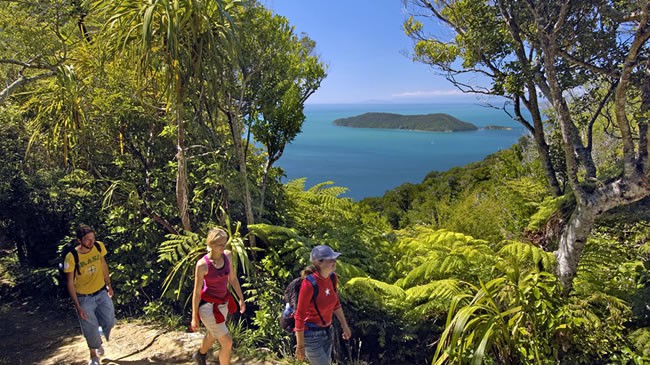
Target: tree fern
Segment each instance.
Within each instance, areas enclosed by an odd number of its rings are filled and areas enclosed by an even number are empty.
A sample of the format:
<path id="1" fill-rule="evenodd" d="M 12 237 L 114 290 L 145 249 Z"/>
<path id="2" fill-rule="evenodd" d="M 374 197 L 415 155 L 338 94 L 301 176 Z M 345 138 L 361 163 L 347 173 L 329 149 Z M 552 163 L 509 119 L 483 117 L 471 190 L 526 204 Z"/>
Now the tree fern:
<path id="1" fill-rule="evenodd" d="M 412 318 L 425 318 L 437 313 L 446 313 L 453 299 L 458 296 L 468 293 L 469 289 L 468 285 L 464 282 L 457 279 L 451 278 L 447 279 L 433 281 L 425 285 L 414 286 L 406 290 L 406 298 L 412 307 L 409 314 Z"/>
<path id="2" fill-rule="evenodd" d="M 177 235 L 173 234 L 166 235 L 167 240 L 161 243 L 159 250 L 159 261 L 166 261 L 172 263 L 173 267 L 163 283 L 163 295 L 167 294 L 173 284 L 176 283 L 174 294 L 177 300 L 184 294 L 184 286 L 187 286 L 186 278 L 193 273 L 194 264 L 206 251 L 205 243 L 197 233 L 191 232 L 184 232 L 184 234 Z"/>
<path id="3" fill-rule="evenodd" d="M 539 248 L 530 244 L 514 241 L 509 242 L 499 250 L 498 254 L 509 262 L 514 266 L 521 268 L 527 267 L 535 271 L 543 270 L 549 272 L 553 272 L 556 261 L 555 257 L 552 253 L 546 252 Z"/>
<path id="4" fill-rule="evenodd" d="M 529 231 L 536 231 L 542 229 L 551 217 L 555 214 L 561 213 L 565 206 L 572 203 L 571 201 L 573 198 L 568 195 L 563 195 L 559 197 L 547 197 L 540 203 L 537 212 L 531 216 L 529 223 L 526 229 Z"/>
<path id="5" fill-rule="evenodd" d="M 400 231 L 398 234 L 401 239 L 398 244 L 398 250 L 402 256 L 396 265 L 396 270 L 401 273 L 402 277 L 396 284 L 406 288 L 417 285 L 423 285 L 432 280 L 438 280 L 454 276 L 460 279 L 476 281 L 480 278 L 487 279 L 487 275 L 492 269 L 496 257 L 486 241 L 480 240 L 458 233 L 445 230 L 433 230 L 427 227 L 416 227 L 412 229 Z"/>
<path id="6" fill-rule="evenodd" d="M 650 358 L 650 328 L 644 327 L 645 328 L 640 328 L 632 332 L 629 337 L 637 351 L 643 354 L 646 358 Z"/>
<path id="7" fill-rule="evenodd" d="M 365 277 L 356 277 L 351 279 L 346 283 L 346 287 L 352 287 L 363 288 L 364 292 L 370 295 L 375 296 L 379 295 L 385 298 L 389 298 L 397 300 L 403 300 L 406 295 L 405 291 L 400 287 L 369 278 Z"/>

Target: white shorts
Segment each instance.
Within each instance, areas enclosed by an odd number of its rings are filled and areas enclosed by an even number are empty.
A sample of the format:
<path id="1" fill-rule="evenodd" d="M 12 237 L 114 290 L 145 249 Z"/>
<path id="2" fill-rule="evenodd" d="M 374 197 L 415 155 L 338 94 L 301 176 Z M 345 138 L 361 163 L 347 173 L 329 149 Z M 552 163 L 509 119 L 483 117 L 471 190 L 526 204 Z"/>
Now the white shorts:
<path id="1" fill-rule="evenodd" d="M 205 303 L 199 307 L 199 313 L 201 321 L 210 333 L 215 338 L 228 334 L 229 332 L 225 321 L 221 323 L 217 324 L 215 317 L 213 313 L 213 303 Z M 220 311 L 225 319 L 227 319 L 228 312 L 227 303 L 224 303 L 218 306 L 219 311 Z"/>

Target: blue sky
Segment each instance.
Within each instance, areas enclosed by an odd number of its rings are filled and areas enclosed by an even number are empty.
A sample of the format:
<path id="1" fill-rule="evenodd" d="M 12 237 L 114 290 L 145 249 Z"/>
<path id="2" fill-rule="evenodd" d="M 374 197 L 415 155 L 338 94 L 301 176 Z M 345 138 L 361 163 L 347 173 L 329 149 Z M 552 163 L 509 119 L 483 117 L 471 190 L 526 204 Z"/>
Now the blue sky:
<path id="1" fill-rule="evenodd" d="M 402 24 L 407 17 L 401 0 L 260 0 L 264 5 L 278 14 L 286 17 L 295 28 L 297 35 L 303 32 L 316 41 L 318 54 L 328 68 L 328 76 L 307 102 L 309 104 L 383 102 L 405 103 L 467 101 L 473 102 L 478 100 L 476 96 L 463 95 L 450 83 L 436 73 L 430 66 L 413 62 L 409 56 L 412 48 L 412 41 L 403 33 Z"/>

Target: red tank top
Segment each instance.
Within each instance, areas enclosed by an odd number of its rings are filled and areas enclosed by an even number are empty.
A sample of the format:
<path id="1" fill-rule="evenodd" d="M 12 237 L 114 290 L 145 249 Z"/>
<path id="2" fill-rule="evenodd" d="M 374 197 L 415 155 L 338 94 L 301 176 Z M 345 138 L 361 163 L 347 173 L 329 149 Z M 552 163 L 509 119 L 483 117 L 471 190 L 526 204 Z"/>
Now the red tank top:
<path id="1" fill-rule="evenodd" d="M 224 264 L 221 268 L 216 268 L 212 263 L 207 255 L 204 256 L 208 269 L 208 271 L 204 277 L 202 292 L 214 297 L 220 298 L 224 298 L 228 292 L 227 286 L 230 270 L 230 264 L 227 255 L 223 254 Z"/>

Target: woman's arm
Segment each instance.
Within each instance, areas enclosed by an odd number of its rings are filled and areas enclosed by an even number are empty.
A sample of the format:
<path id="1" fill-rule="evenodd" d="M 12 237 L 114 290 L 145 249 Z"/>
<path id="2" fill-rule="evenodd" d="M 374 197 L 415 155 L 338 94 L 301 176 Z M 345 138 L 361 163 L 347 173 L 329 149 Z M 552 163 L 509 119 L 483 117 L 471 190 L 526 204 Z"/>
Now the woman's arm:
<path id="1" fill-rule="evenodd" d="M 229 251 L 225 251 L 225 253 L 228 258 L 230 265 L 229 283 L 234 290 L 239 299 L 240 313 L 244 313 L 246 309 L 246 305 L 244 300 L 244 296 L 242 291 L 240 285 L 234 266 L 232 259 L 232 253 Z"/>
<path id="2" fill-rule="evenodd" d="M 308 279 L 303 279 L 297 300 L 296 309 L 294 314 L 295 324 L 294 332 L 296 336 L 296 352 L 295 356 L 297 360 L 304 360 L 305 358 L 304 338 L 305 320 L 311 301 L 310 301 L 313 296 L 313 287 Z"/>
<path id="3" fill-rule="evenodd" d="M 351 336 L 351 331 L 348 325 L 343 311 L 341 307 L 333 311 L 338 320 L 341 325 L 343 331 L 342 336 L 344 340 L 348 340 Z"/>
<path id="4" fill-rule="evenodd" d="M 199 259 L 196 265 L 195 270 L 195 275 L 193 292 L 192 299 L 192 317 L 190 329 L 192 331 L 197 331 L 199 327 L 199 306 L 202 286 L 205 274 L 207 273 L 207 267 L 203 259 Z"/>
<path id="5" fill-rule="evenodd" d="M 305 358 L 305 354 L 304 335 L 304 331 L 297 331 L 296 333 L 295 331 L 296 339 L 296 351 L 295 358 L 298 360 L 304 360 Z"/>

